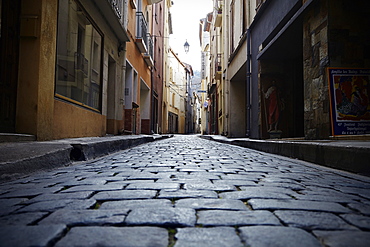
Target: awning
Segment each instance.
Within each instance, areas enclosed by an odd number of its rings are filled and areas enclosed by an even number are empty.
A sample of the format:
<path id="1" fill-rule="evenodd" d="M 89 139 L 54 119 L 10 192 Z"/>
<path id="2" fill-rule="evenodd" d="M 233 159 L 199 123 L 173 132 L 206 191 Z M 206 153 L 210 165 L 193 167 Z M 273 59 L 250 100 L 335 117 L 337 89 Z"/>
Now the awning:
<path id="1" fill-rule="evenodd" d="M 303 15 L 310 5 L 314 0 L 308 0 L 283 27 L 277 34 L 263 49 L 257 56 L 257 60 L 264 59 L 274 59 L 291 58 L 295 56 L 295 51 L 300 50 L 303 48 L 301 43 L 295 41 L 302 39 L 303 35 L 303 23 L 302 21 Z"/>

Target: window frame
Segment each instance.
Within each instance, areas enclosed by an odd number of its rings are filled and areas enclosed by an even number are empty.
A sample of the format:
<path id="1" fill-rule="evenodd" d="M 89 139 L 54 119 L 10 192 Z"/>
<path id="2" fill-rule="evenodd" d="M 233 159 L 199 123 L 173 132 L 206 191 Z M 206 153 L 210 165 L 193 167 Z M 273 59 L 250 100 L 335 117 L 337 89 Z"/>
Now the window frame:
<path id="1" fill-rule="evenodd" d="M 57 30 L 56 55 L 55 70 L 55 77 L 54 86 L 55 84 L 54 93 L 55 98 L 84 108 L 102 114 L 103 87 L 103 83 L 104 63 L 104 38 L 105 38 L 104 34 L 97 24 L 93 19 L 89 13 L 82 5 L 79 0 L 73 0 L 78 8 L 80 8 L 83 13 L 84 17 L 88 20 L 96 32 L 100 35 L 101 39 L 100 56 L 100 63 L 99 67 L 100 71 L 98 78 L 99 82 L 99 97 L 98 108 L 89 105 L 84 103 L 84 98 L 80 101 L 69 97 L 57 92 L 58 70 L 58 63 L 59 31 L 59 14 L 60 2 L 63 0 L 58 0 Z M 91 74 L 92 68 L 90 68 L 89 87 L 91 86 Z M 64 2 L 69 4 L 69 0 Z M 94 61 L 90 61 L 91 64 Z M 66 31 L 69 32 L 69 30 Z"/>

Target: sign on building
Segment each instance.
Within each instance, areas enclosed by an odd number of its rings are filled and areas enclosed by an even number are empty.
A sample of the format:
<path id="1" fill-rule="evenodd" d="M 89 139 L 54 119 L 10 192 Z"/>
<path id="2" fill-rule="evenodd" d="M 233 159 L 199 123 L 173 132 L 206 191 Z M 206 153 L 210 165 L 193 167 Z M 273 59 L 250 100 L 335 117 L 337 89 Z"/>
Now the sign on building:
<path id="1" fill-rule="evenodd" d="M 332 135 L 355 135 L 370 134 L 370 69 L 359 69 L 337 68 L 328 68 L 330 100 L 332 131 Z"/>

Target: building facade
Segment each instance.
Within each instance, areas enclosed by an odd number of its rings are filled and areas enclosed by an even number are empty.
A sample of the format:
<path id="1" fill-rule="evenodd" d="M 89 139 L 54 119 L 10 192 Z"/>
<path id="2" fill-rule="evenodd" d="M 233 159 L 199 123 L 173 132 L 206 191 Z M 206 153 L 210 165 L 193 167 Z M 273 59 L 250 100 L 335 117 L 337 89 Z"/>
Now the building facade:
<path id="1" fill-rule="evenodd" d="M 228 0 L 218 1 L 214 0 L 215 8 L 211 30 L 218 37 L 222 37 L 222 72 L 221 87 L 216 85 L 208 91 L 211 102 L 216 98 L 216 109 L 211 118 L 217 113 L 222 120 L 217 122 L 211 120 L 212 124 L 223 125 L 221 134 L 231 137 L 247 137 L 259 139 L 274 138 L 291 138 L 324 139 L 334 135 L 370 134 L 369 79 L 368 75 L 369 69 L 368 47 L 369 33 L 364 30 L 370 21 L 364 17 L 369 11 L 369 3 L 360 1 L 351 4 L 345 1 L 291 0 Z M 211 57 L 216 58 L 220 53 L 216 50 L 211 48 Z M 334 75 L 331 68 L 339 68 Z M 224 101 L 217 100 L 220 95 Z M 211 125 L 211 134 L 215 132 Z M 340 126 L 351 126 L 345 129 Z M 211 71 L 210 76 L 216 73 Z"/>
<path id="2" fill-rule="evenodd" d="M 187 64 L 183 64 L 185 65 L 185 81 L 186 85 L 185 98 L 185 123 L 186 121 L 185 128 L 185 133 L 187 134 L 191 134 L 195 132 L 195 124 L 196 122 L 194 117 L 195 115 L 194 93 L 193 88 L 194 83 L 193 81 L 194 77 L 194 73 L 191 65 Z"/>
<path id="3" fill-rule="evenodd" d="M 250 136 L 250 124 L 251 120 L 250 113 L 250 105 L 246 103 L 252 98 L 250 93 L 247 92 L 250 76 L 250 70 L 246 69 L 250 67 L 250 63 L 248 51 L 250 42 L 246 42 L 248 33 L 247 31 L 252 22 L 256 12 L 256 1 L 234 0 L 236 1 L 222 1 L 222 19 L 223 39 L 224 47 L 223 51 L 224 55 L 225 75 L 225 117 L 224 134 L 231 137 L 241 137 Z"/>
<path id="4" fill-rule="evenodd" d="M 166 7 L 164 10 L 164 14 L 166 18 L 164 24 L 164 34 L 163 45 L 164 43 L 163 52 L 164 52 L 163 59 L 164 59 L 163 66 L 164 71 L 163 74 L 163 94 L 162 99 L 163 97 L 162 106 L 162 126 L 161 133 L 169 133 L 169 126 L 173 126 L 174 121 L 172 117 L 169 113 L 169 89 L 168 91 L 170 80 L 170 63 L 171 51 L 169 41 L 170 34 L 174 33 L 173 32 L 172 25 L 172 21 L 170 8 L 171 8 L 173 2 L 170 0 L 165 0 Z M 176 129 L 175 127 L 171 127 L 172 129 Z M 171 124 L 168 122 L 171 121 Z"/>
<path id="5" fill-rule="evenodd" d="M 47 140 L 91 136 L 103 136 L 107 134 L 142 133 L 148 134 L 159 131 L 160 108 L 162 109 L 161 96 L 162 92 L 161 83 L 157 82 L 152 87 L 152 72 L 155 67 L 160 73 L 163 62 L 160 57 L 162 44 L 157 44 L 157 67 L 154 66 L 154 55 L 152 29 L 159 33 L 167 16 L 163 14 L 159 21 L 162 0 L 55 0 L 17 1 L 1 0 L 1 78 L 0 83 L 1 91 L 0 132 L 36 135 L 37 140 Z M 157 107 L 153 107 L 154 98 L 158 100 Z"/>
<path id="6" fill-rule="evenodd" d="M 164 68 L 164 41 L 166 38 L 164 32 L 165 23 L 166 17 L 165 13 L 166 13 L 167 4 L 166 1 L 162 1 L 153 5 L 152 10 L 152 21 L 151 19 L 152 26 L 153 46 L 153 56 L 154 64 L 152 69 L 151 78 L 152 82 L 151 99 L 151 133 L 162 133 L 162 112 L 163 90 Z"/>
<path id="7" fill-rule="evenodd" d="M 123 125 L 123 105 L 120 101 L 122 97 L 122 89 L 124 70 L 122 70 L 125 54 L 123 50 L 128 37 L 125 31 L 125 22 L 123 18 L 125 11 L 122 4 L 116 6 L 109 2 L 100 3 L 97 7 L 90 1 L 59 1 L 57 31 L 55 84 L 54 121 L 54 135 L 56 139 L 77 136 L 103 135 L 104 133 L 117 134 Z M 105 14 L 99 15 L 98 8 L 105 9 L 109 11 L 114 10 L 110 14 L 113 23 L 117 23 L 117 33 L 124 34 L 123 40 L 117 39 L 109 30 L 112 24 L 103 21 Z M 91 133 L 96 130 L 86 130 L 86 133 L 82 133 L 86 128 L 85 124 L 92 126 L 89 128 L 100 128 L 99 132 Z"/>
<path id="8" fill-rule="evenodd" d="M 208 13 L 206 17 L 200 20 L 199 31 L 200 44 L 201 52 L 201 68 L 200 81 L 201 85 L 200 90 L 200 94 L 198 94 L 198 98 L 200 103 L 200 134 L 207 134 L 211 133 L 210 130 L 210 120 L 209 116 L 211 111 L 211 103 L 209 97 L 209 88 L 211 84 L 210 65 L 210 58 L 211 54 L 210 49 L 210 35 L 211 23 L 213 16 L 213 12 Z"/>
<path id="9" fill-rule="evenodd" d="M 30 134 L 36 136 L 38 140 L 45 140 L 87 136 L 101 136 L 107 133 L 117 134 L 123 125 L 123 93 L 122 84 L 124 76 L 125 51 L 126 43 L 129 39 L 126 29 L 127 19 L 127 7 L 123 1 L 53 0 L 38 0 L 30 2 L 21 0 L 13 1 L 3 0 L 1 4 L 1 33 L 1 94 L 1 128 L 2 132 Z"/>
<path id="10" fill-rule="evenodd" d="M 214 10 L 211 16 L 212 17 L 210 25 L 210 50 L 211 54 L 210 59 L 210 82 L 208 86 L 209 96 L 210 101 L 209 122 L 209 129 L 211 134 L 223 134 L 223 123 L 224 103 L 223 105 L 224 97 L 224 79 L 223 74 L 225 66 L 223 60 L 224 55 L 223 48 L 222 30 L 221 26 L 220 15 L 222 16 L 222 1 L 215 1 Z"/>
<path id="11" fill-rule="evenodd" d="M 186 102 L 187 72 L 186 65 L 182 62 L 174 51 L 171 48 L 169 51 L 167 73 L 168 76 L 165 84 L 166 96 L 165 101 L 167 112 L 162 113 L 167 115 L 167 120 L 166 124 L 165 133 L 173 133 L 186 134 Z"/>
<path id="12" fill-rule="evenodd" d="M 151 96 L 151 90 L 152 84 L 151 79 L 151 70 L 154 65 L 153 54 L 153 41 L 151 33 L 151 24 L 152 10 L 151 6 L 147 0 L 139 0 L 135 1 L 131 1 L 128 7 L 128 23 L 127 30 L 130 40 L 127 44 L 126 75 L 125 80 L 125 124 L 124 128 L 127 133 L 138 134 L 142 133 L 146 134 L 150 134 Z"/>
<path id="13" fill-rule="evenodd" d="M 319 138 L 325 138 L 328 134 L 350 136 L 357 135 L 370 134 L 370 83 L 369 79 L 370 57 L 370 34 L 367 30 L 370 21 L 367 17 L 370 11 L 370 3 L 366 1 L 338 1 L 328 0 L 323 2 L 313 1 L 303 1 L 303 7 L 307 6 L 302 16 L 303 22 L 303 65 L 304 117 L 304 129 L 305 135 L 308 139 Z M 336 75 L 329 72 L 328 68 L 339 68 L 344 70 Z M 341 129 L 340 125 L 346 127 Z"/>

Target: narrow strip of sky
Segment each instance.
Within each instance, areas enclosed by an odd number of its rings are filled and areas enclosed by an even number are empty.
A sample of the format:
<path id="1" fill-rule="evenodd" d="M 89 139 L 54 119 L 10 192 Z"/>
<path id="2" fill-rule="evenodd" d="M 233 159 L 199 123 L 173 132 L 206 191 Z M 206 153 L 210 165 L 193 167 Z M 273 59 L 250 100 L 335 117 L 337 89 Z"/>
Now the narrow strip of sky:
<path id="1" fill-rule="evenodd" d="M 170 45 L 176 54 L 177 53 L 181 61 L 191 65 L 194 71 L 200 71 L 201 61 L 201 53 L 199 37 L 199 25 L 200 19 L 205 18 L 207 14 L 213 11 L 213 0 L 173 0 L 173 5 L 170 10 L 172 15 L 173 33 L 170 37 Z M 190 45 L 189 53 L 185 53 L 184 49 L 184 45 L 187 40 Z"/>

